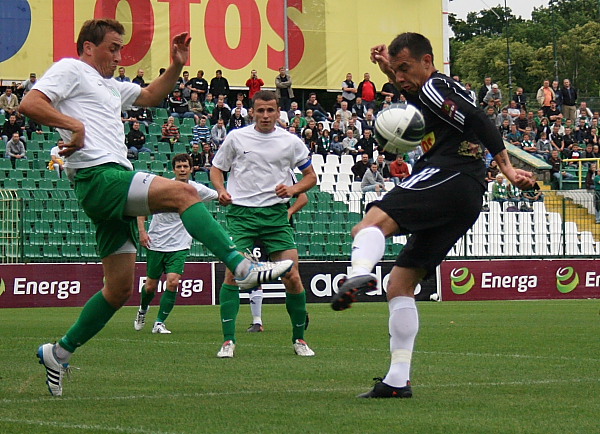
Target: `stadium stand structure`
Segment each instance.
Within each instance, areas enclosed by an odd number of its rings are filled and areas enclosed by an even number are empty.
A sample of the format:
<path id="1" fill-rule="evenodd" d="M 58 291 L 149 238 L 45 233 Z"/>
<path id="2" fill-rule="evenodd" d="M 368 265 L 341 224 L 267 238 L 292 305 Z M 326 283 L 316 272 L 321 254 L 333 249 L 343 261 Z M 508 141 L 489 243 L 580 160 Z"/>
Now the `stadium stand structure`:
<path id="1" fill-rule="evenodd" d="M 0 157 L 0 189 L 2 196 L 0 245 L 3 262 L 94 262 L 98 261 L 93 224 L 79 207 L 70 182 L 47 169 L 51 149 L 56 143 L 56 132 L 44 126 L 42 134 L 34 135 L 27 143 L 27 159 L 18 161 L 14 169 L 8 159 Z M 534 203 L 531 211 L 510 212 L 505 206 L 485 198 L 486 209 L 472 228 L 451 250 L 449 257 L 456 258 L 592 256 L 600 253 L 600 225 L 595 225 L 593 195 L 585 190 L 552 191 L 545 189 L 545 202 Z M 318 176 L 318 185 L 308 192 L 309 204 L 295 216 L 296 238 L 300 258 L 315 260 L 348 260 L 352 241 L 350 234 L 352 227 L 362 219 L 367 204 L 379 198 L 376 193 L 363 193 L 351 170 L 356 159 L 349 155 L 324 157 L 314 154 L 313 165 Z M 166 177 L 174 177 L 170 161 L 174 154 L 189 152 L 189 135 L 183 135 L 181 142 L 172 144 L 160 142 L 160 124 L 150 124 L 147 144 L 152 153 L 141 152 L 133 163 L 136 170 L 148 170 Z M 385 259 L 393 259 L 402 248 L 406 240 L 406 236 L 394 236 L 387 241 Z M 189 258 L 193 261 L 211 261 L 216 260 L 204 246 L 194 241 Z M 226 225 L 224 209 L 216 202 L 206 204 L 209 210 L 221 224 Z M 196 180 L 210 186 L 208 174 L 198 172 Z M 521 151 L 508 146 L 512 156 L 518 158 Z M 145 249 L 140 249 L 139 260 L 145 260 Z M 539 165 L 538 169 L 544 172 L 543 162 L 529 161 Z M 387 182 L 386 190 L 393 188 L 393 183 Z M 184 131 L 192 125 L 181 123 Z M 6 148 L 0 139 L 0 152 Z M 156 109 L 157 115 L 167 115 L 160 110 Z M 563 187 L 576 187 L 574 182 L 572 186 L 563 183 Z M 577 168 L 566 168 L 576 174 Z M 157 116 L 157 122 L 161 122 L 163 117 Z"/>

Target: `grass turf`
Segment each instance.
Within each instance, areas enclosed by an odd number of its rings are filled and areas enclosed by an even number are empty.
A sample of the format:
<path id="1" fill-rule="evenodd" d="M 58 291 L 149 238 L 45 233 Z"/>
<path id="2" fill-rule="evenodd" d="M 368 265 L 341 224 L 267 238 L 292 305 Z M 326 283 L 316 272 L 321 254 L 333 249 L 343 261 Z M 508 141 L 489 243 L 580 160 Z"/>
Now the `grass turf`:
<path id="1" fill-rule="evenodd" d="M 243 432 L 256 433 L 355 433 L 378 432 L 454 433 L 600 433 L 600 399 L 599 306 L 597 300 L 521 302 L 457 302 L 419 303 L 421 327 L 413 357 L 413 400 L 360 400 L 354 396 L 372 387 L 371 377 L 386 375 L 389 359 L 386 303 L 359 303 L 346 312 L 332 312 L 327 304 L 310 304 L 311 323 L 305 339 L 318 354 L 312 358 L 301 358 L 293 354 L 289 321 L 283 305 L 264 305 L 265 333 L 250 334 L 245 331 L 251 320 L 248 306 L 243 306 L 238 321 L 238 346 L 235 359 L 216 359 L 216 353 L 222 341 L 217 306 L 176 307 L 168 321 L 172 335 L 151 335 L 151 324 L 158 309 L 153 305 L 146 328 L 138 333 L 132 327 L 136 308 L 122 308 L 99 335 L 79 350 L 70 362 L 79 369 L 64 384 L 64 397 L 49 397 L 44 381 L 44 372 L 34 356 L 39 343 L 58 339 L 75 319 L 80 308 L 8 309 L 0 310 L 0 351 L 3 370 L 0 375 L 0 433 L 151 433 L 155 434 Z"/>

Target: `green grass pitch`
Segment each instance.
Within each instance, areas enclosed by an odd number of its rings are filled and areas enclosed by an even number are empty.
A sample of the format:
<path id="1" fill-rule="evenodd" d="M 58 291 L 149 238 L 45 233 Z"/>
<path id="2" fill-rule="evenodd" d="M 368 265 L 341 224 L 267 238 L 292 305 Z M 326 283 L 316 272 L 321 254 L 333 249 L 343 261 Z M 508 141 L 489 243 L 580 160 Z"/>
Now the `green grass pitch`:
<path id="1" fill-rule="evenodd" d="M 0 309 L 0 433 L 17 433 L 134 433 L 168 434 L 197 433 L 551 433 L 600 433 L 600 321 L 598 300 L 571 300 L 567 301 L 419 303 L 421 327 L 413 357 L 413 400 L 363 400 L 354 397 L 372 387 L 371 377 L 386 375 L 389 361 L 387 321 L 389 311 L 385 303 L 357 303 L 350 311 L 332 312 L 327 304 L 310 304 L 311 323 L 305 339 L 317 353 L 315 358 L 303 358 L 293 355 L 289 322 L 284 305 L 264 305 L 265 333 L 250 334 L 245 331 L 250 322 L 249 306 L 243 305 L 238 320 L 238 345 L 235 359 L 216 359 L 221 340 L 218 306 L 187 307 L 176 306 L 168 322 L 172 335 L 151 335 L 151 322 L 140 333 L 133 330 L 135 307 L 122 308 L 102 332 L 77 352 L 70 363 L 78 368 L 64 384 L 64 397 L 50 397 L 44 383 L 44 372 L 34 355 L 39 344 L 59 338 L 75 319 L 81 309 Z M 149 316 L 152 322 L 158 309 L 154 305 Z"/>

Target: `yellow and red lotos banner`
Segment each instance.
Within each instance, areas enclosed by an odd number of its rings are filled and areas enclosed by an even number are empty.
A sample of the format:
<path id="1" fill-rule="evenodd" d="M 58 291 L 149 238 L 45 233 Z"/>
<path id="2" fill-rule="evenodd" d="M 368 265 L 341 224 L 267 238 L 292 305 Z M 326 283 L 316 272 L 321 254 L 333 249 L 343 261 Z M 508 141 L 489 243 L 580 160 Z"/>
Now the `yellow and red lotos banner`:
<path id="1" fill-rule="evenodd" d="M 54 62 L 64 57 L 76 57 L 76 41 L 79 29 L 85 20 L 95 18 L 116 18 L 125 25 L 126 31 L 122 63 L 128 76 L 134 77 L 138 68 L 144 69 L 148 82 L 157 76 L 159 69 L 168 65 L 170 39 L 177 33 L 188 31 L 192 38 L 190 61 L 186 68 L 192 78 L 200 68 L 204 70 L 206 80 L 212 78 L 216 69 L 221 69 L 232 86 L 243 86 L 255 68 L 267 87 L 273 87 L 278 68 L 285 65 L 284 34 L 284 0 L 0 0 L 0 80 L 26 79 L 32 71 L 39 76 Z M 369 60 L 369 48 L 380 43 L 389 43 L 398 32 L 411 31 L 422 33 L 432 40 L 437 68 L 443 69 L 443 27 L 442 0 L 384 0 L 373 2 L 333 0 L 287 0 L 288 57 L 290 72 L 295 88 L 339 89 L 347 72 L 353 73 L 355 82 L 361 82 L 364 72 L 369 72 L 378 89 L 388 80 Z"/>

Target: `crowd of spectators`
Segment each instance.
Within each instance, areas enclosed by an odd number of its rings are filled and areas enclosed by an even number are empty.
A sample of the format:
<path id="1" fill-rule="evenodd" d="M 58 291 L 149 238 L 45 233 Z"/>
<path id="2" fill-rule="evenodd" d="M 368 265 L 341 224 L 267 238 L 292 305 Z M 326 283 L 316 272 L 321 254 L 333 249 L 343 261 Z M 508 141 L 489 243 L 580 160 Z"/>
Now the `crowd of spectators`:
<path id="1" fill-rule="evenodd" d="M 323 107 L 316 92 L 309 93 L 306 101 L 296 101 L 292 76 L 282 67 L 272 82 L 280 102 L 280 117 L 277 125 L 302 139 L 311 153 L 326 155 L 351 155 L 357 162 L 353 170 L 355 180 L 370 183 L 362 189 L 378 191 L 384 187 L 380 180 L 398 183 L 410 173 L 410 167 L 423 152 L 419 147 L 405 156 L 386 153 L 377 142 L 374 133 L 377 112 L 394 103 L 407 103 L 391 82 L 384 83 L 379 91 L 366 72 L 359 83 L 354 81 L 351 73 L 347 73 L 332 107 Z M 598 132 L 599 112 L 592 112 L 584 101 L 579 101 L 577 91 L 567 78 L 562 83 L 545 80 L 535 94 L 535 101 L 529 101 L 520 86 L 508 101 L 498 85 L 486 76 L 477 92 L 469 82 L 463 85 L 482 108 L 506 141 L 550 165 L 553 179 L 569 179 L 574 176 L 565 169 L 565 165 L 577 166 L 576 160 L 584 158 L 600 158 Z M 172 144 L 183 143 L 193 157 L 215 155 L 229 131 L 254 123 L 250 97 L 266 84 L 254 68 L 246 82 L 247 91 L 232 92 L 228 81 L 219 69 L 210 81 L 204 79 L 204 70 L 199 70 L 191 79 L 189 71 L 184 71 L 176 86 L 160 107 L 133 107 L 123 113 L 122 118 L 126 127 L 126 142 L 129 157 L 135 160 L 140 152 L 153 152 L 146 140 L 151 128 L 159 121 L 160 141 Z M 27 80 L 9 87 L 0 96 L 0 113 L 6 118 L 0 133 L 6 146 L 5 158 L 10 158 L 14 168 L 16 159 L 26 158 L 27 141 L 36 135 L 43 135 L 42 126 L 22 117 L 18 111 L 19 97 L 31 90 L 37 79 L 33 72 Z M 147 86 L 142 69 L 138 69 L 134 78 L 129 78 L 124 67 L 119 67 L 115 79 Z M 497 182 L 499 172 L 490 155 L 486 153 L 487 182 Z M 205 157 L 195 172 L 204 170 L 211 165 L 212 157 Z M 377 165 L 378 176 L 369 176 L 371 163 Z M 166 119 L 156 116 L 159 108 L 167 113 Z M 183 124 L 191 127 L 190 134 L 182 134 Z M 591 172 L 591 161 L 585 163 Z M 227 101 L 234 93 L 235 101 Z M 380 156 L 374 161 L 375 150 Z"/>

